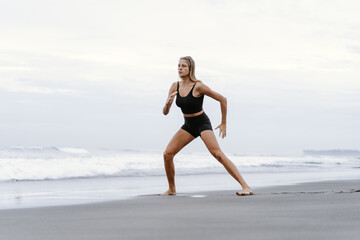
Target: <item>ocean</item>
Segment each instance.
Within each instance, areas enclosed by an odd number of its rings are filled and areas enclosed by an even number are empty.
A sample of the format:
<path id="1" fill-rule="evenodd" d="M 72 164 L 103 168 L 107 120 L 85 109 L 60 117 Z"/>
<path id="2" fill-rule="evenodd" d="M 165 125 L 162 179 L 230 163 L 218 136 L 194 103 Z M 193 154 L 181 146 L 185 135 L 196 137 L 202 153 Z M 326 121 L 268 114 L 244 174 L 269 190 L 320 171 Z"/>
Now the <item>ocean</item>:
<path id="1" fill-rule="evenodd" d="M 0 208 L 17 208 L 76 204 L 121 199 L 148 194 L 158 194 L 167 190 L 167 182 L 163 164 L 162 153 L 121 149 L 90 149 L 71 147 L 14 146 L 8 147 L 2 146 L 0 150 Z M 314 181 L 356 179 L 360 177 L 360 156 L 331 156 L 327 155 L 279 156 L 252 156 L 237 154 L 227 154 L 237 167 L 250 186 L 254 188 L 276 185 L 283 185 Z M 174 159 L 176 170 L 176 182 L 178 194 L 203 191 L 226 190 L 240 190 L 240 186 L 209 153 L 197 153 L 179 153 Z"/>

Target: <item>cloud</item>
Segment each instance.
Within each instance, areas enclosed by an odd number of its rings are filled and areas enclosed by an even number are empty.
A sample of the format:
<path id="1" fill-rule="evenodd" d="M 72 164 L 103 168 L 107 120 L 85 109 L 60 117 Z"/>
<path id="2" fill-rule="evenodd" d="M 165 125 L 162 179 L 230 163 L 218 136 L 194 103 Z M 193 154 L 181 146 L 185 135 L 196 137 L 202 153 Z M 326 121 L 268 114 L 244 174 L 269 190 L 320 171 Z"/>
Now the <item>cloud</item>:
<path id="1" fill-rule="evenodd" d="M 4 81 L 6 80 L 1 80 L 0 85 L 0 89 L 2 89 L 8 92 L 20 93 L 24 93 L 45 94 L 67 94 L 76 95 L 85 93 L 83 92 L 85 91 L 74 90 L 76 89 L 60 88 L 53 87 L 33 86 L 29 86 L 23 81 L 16 81 L 12 80 Z"/>
<path id="2" fill-rule="evenodd" d="M 113 0 L 88 2 L 64 0 L 50 5 L 38 0 L 31 1 L 21 0 L 0 2 L 0 22 L 2 33 L 0 52 L 0 85 L 4 116 L 9 116 L 7 124 L 17 129 L 22 126 L 12 120 L 15 111 L 22 116 L 15 118 L 27 122 L 34 118 L 34 125 L 48 124 L 49 129 L 67 124 L 76 129 L 80 127 L 86 132 L 102 132 L 102 126 L 95 120 L 89 126 L 79 122 L 83 119 L 102 119 L 104 125 L 129 135 L 133 132 L 148 133 L 148 125 L 157 126 L 162 120 L 161 109 L 171 83 L 178 80 L 176 68 L 179 57 L 186 55 L 194 57 L 197 65 L 196 76 L 216 91 L 229 97 L 229 113 L 240 122 L 239 127 L 252 125 L 255 116 L 264 130 L 277 128 L 285 138 L 288 133 L 282 130 L 284 125 L 301 124 L 316 113 L 320 122 L 358 112 L 359 106 L 360 74 L 358 70 L 360 53 L 358 28 L 360 21 L 358 14 L 359 1 L 347 1 L 347 5 L 339 1 L 285 1 L 238 1 L 234 0 L 170 1 L 161 0 L 147 1 L 121 1 Z M 206 113 L 219 114 L 220 109 L 216 101 L 207 100 Z M 23 101 L 31 101 L 39 113 L 28 112 L 29 107 Z M 347 120 L 343 122 L 339 122 L 357 131 L 358 126 Z M 329 138 L 315 140 L 310 144 L 329 143 Z M 165 124 L 177 123 L 178 119 L 170 116 Z M 66 140 L 66 136 L 61 132 L 54 141 Z M 80 142 L 89 140 L 78 133 Z M 123 144 L 128 144 L 128 138 L 119 138 Z M 257 126 L 243 138 L 251 137 Z M 138 116 L 139 125 L 134 125 L 134 116 Z M 309 129 L 316 130 L 318 126 L 309 124 Z M 332 132 L 330 124 L 323 132 Z M 152 131 L 156 134 L 160 127 L 153 127 Z M 80 108 L 82 117 L 75 117 Z M 13 141 L 20 145 L 18 136 Z M 143 125 L 144 117 L 150 122 Z M 17 135 L 23 136 L 23 132 L 18 130 Z M 279 149 L 286 142 L 279 142 Z M 109 140 L 108 144 L 120 144 Z M 115 123 L 111 127 L 107 122 Z M 277 137 L 275 133 L 269 139 Z M 31 135 L 29 142 L 34 141 Z M 312 142 L 304 139 L 305 143 Z"/>
<path id="3" fill-rule="evenodd" d="M 14 71 L 18 72 L 19 71 L 33 71 L 34 69 L 30 67 L 14 66 L 0 66 L 0 72 L 5 72 Z"/>
<path id="4" fill-rule="evenodd" d="M 358 46 L 352 45 L 348 47 L 351 51 L 355 53 L 360 54 L 360 46 Z"/>

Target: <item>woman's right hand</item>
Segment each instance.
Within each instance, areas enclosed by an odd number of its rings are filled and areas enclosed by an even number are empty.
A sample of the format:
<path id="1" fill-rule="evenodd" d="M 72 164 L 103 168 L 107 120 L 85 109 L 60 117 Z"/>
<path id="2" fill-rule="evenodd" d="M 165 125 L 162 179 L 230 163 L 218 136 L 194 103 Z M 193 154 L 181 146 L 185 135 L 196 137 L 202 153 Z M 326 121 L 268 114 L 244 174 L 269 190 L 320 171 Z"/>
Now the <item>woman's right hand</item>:
<path id="1" fill-rule="evenodd" d="M 170 95 L 169 96 L 166 102 L 167 105 L 172 104 L 173 101 L 175 96 L 177 95 L 177 91 L 174 92 Z"/>

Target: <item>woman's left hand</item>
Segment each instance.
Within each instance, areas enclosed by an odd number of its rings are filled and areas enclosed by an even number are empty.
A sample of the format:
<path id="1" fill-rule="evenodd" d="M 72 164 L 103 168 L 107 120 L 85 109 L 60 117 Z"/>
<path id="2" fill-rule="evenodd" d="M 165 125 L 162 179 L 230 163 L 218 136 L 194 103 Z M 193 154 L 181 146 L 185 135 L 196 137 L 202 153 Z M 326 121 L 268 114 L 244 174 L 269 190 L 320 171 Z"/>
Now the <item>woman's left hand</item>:
<path id="1" fill-rule="evenodd" d="M 221 123 L 220 125 L 215 128 L 216 129 L 214 130 L 219 129 L 219 137 L 223 138 L 226 137 L 226 123 Z"/>

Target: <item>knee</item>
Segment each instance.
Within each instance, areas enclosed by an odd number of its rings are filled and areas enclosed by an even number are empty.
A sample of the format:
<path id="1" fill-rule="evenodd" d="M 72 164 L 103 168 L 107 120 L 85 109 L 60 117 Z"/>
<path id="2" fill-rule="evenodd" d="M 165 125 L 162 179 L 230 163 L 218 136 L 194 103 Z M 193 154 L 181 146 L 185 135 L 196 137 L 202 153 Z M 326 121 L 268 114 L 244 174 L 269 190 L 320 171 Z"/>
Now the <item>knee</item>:
<path id="1" fill-rule="evenodd" d="M 211 153 L 222 165 L 223 163 L 225 159 L 224 160 L 224 155 L 222 151 L 218 149 L 216 150 L 211 151 Z"/>
<path id="2" fill-rule="evenodd" d="M 172 153 L 172 152 L 165 150 L 165 153 L 164 151 L 163 156 L 165 161 L 169 161 L 172 160 L 175 154 Z"/>

